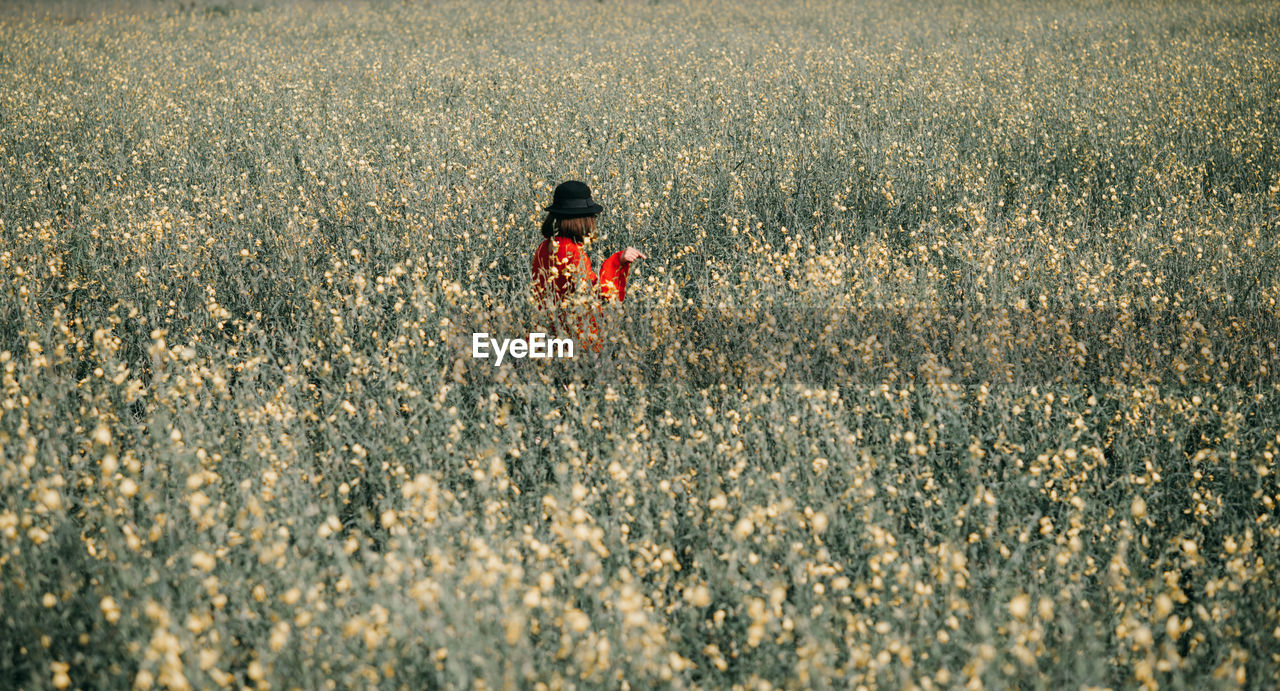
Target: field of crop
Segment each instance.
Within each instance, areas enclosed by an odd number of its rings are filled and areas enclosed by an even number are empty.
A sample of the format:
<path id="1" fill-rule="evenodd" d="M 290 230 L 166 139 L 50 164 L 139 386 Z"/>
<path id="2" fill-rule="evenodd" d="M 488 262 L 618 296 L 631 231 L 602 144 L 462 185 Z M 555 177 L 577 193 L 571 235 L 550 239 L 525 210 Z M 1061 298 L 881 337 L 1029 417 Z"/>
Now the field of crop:
<path id="1" fill-rule="evenodd" d="M 1280 683 L 1280 353 L 1280 6 L 1272 2 L 887 2 L 436 2 L 432 3 L 30 3 L 0 12 L 0 687 L 517 688 L 1273 687 Z M 632 244 L 650 256 L 633 270 L 626 303 L 601 315 L 606 348 L 568 360 L 495 364 L 469 357 L 472 331 L 516 338 L 539 328 L 527 296 L 541 210 L 558 181 L 585 179 L 605 206 L 593 259 Z"/>

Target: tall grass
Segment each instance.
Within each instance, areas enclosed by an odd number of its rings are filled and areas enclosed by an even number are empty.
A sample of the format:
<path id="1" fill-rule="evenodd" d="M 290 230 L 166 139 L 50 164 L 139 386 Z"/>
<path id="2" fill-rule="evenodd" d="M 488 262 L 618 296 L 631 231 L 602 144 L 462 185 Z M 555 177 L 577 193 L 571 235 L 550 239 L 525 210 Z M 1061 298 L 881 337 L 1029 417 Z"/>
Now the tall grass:
<path id="1" fill-rule="evenodd" d="M 710 3 L 705 2 L 279 4 L 50 6 L 0 20 L 0 444 L 0 686 L 548 687 L 1273 686 L 1280 680 L 1275 455 L 1280 452 L 1277 105 L 1280 10 L 1266 2 Z M 471 331 L 518 337 L 542 325 L 526 298 L 540 212 L 559 180 L 585 179 L 606 207 L 593 258 L 633 244 L 650 256 L 633 269 L 626 305 L 603 314 L 604 352 L 502 367 L 469 356 Z"/>

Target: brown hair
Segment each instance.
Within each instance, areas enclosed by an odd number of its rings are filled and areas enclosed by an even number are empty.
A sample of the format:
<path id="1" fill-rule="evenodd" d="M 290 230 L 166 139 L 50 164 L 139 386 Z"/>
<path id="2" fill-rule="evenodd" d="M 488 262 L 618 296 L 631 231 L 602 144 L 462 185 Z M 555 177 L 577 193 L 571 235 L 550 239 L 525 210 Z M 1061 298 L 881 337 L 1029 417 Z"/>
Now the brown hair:
<path id="1" fill-rule="evenodd" d="M 584 238 L 594 232 L 596 225 L 596 216 L 586 216 L 571 218 L 563 218 L 548 214 L 544 220 L 541 229 L 542 234 L 546 239 L 554 236 L 568 238 L 579 244 L 583 242 Z"/>

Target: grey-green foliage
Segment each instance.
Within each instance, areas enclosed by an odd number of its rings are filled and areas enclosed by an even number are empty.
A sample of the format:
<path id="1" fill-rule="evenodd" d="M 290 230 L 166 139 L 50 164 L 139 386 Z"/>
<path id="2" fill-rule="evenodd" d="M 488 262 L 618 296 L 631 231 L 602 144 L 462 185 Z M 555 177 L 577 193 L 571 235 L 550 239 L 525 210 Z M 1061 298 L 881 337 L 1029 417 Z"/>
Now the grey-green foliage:
<path id="1" fill-rule="evenodd" d="M 922 3 L 269 3 L 54 5 L 3 15 L 0 42 L 0 685 L 114 687 L 140 683 L 434 686 L 494 684 L 846 687 L 923 685 L 1270 686 L 1276 682 L 1277 331 L 1277 8 L 1265 2 Z M 468 357 L 473 330 L 513 338 L 545 325 L 525 299 L 540 213 L 557 181 L 586 179 L 606 206 L 592 259 L 632 244 L 650 256 L 633 270 L 624 307 L 601 313 L 602 353 L 502 367 Z"/>

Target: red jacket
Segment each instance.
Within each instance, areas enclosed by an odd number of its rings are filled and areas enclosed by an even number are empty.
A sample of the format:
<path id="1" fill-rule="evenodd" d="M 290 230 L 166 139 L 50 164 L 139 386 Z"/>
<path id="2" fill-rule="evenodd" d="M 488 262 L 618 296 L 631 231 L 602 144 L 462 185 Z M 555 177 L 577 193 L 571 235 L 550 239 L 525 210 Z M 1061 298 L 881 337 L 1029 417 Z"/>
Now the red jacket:
<path id="1" fill-rule="evenodd" d="M 620 302 L 625 299 L 626 283 L 630 264 L 622 261 L 622 252 L 617 252 L 605 260 L 598 275 L 592 268 L 591 262 L 579 244 L 568 238 L 554 237 L 543 241 L 533 255 L 532 268 L 534 298 L 539 306 L 545 309 L 558 308 L 566 298 L 580 289 L 589 289 L 596 292 L 601 302 L 616 300 Z M 594 349 L 600 350 L 593 314 L 584 325 Z M 584 329 L 575 329 L 582 337 Z"/>

